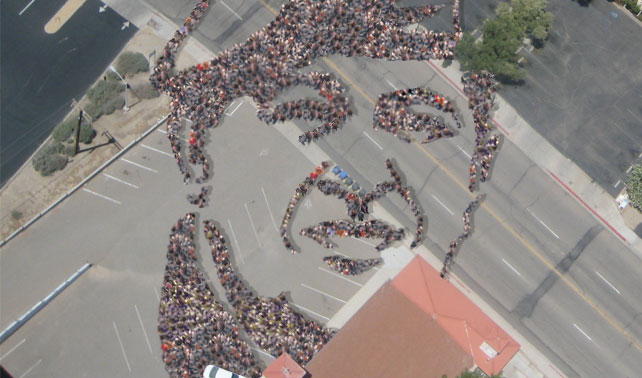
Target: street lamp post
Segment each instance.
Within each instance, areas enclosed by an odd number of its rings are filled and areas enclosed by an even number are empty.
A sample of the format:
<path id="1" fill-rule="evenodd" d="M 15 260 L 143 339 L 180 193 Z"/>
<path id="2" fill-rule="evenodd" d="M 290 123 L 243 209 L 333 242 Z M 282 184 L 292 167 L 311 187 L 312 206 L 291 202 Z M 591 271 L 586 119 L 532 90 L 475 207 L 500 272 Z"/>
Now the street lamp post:
<path id="1" fill-rule="evenodd" d="M 127 97 L 127 90 L 128 90 L 130 86 L 129 85 L 125 80 L 117 71 L 114 67 L 110 65 L 109 68 L 111 71 L 115 73 L 124 84 L 125 86 L 125 105 L 123 109 L 124 111 L 128 111 L 129 109 Z"/>

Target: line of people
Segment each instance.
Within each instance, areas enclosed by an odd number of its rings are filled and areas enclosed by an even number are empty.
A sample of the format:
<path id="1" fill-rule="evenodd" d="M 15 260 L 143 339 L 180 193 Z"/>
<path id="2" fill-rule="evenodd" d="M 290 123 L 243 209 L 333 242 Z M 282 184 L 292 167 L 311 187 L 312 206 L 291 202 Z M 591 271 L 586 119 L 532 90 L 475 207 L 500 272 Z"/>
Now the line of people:
<path id="1" fill-rule="evenodd" d="M 441 278 L 445 278 L 450 268 L 457 250 L 463 241 L 468 238 L 471 234 L 471 216 L 473 211 L 479 204 L 485 196 L 484 194 L 476 196 L 475 200 L 470 203 L 465 210 L 462 217 L 464 232 L 458 236 L 455 240 L 451 241 L 449 246 L 449 250 L 446 254 L 444 261 L 444 264 L 440 272 Z"/>
<path id="2" fill-rule="evenodd" d="M 397 90 L 380 95 L 376 104 L 373 116 L 373 127 L 376 131 L 381 128 L 403 141 L 410 143 L 412 138 L 408 132 L 424 132 L 429 135 L 420 143 L 424 144 L 441 138 L 454 136 L 453 132 L 449 129 L 441 118 L 425 113 L 416 114 L 409 107 L 413 105 L 428 105 L 446 113 L 450 113 L 457 127 L 461 129 L 461 123 L 452 103 L 444 97 L 425 88 L 416 88 Z"/>
<path id="3" fill-rule="evenodd" d="M 314 354 L 321 350 L 326 343 L 331 339 L 335 332 L 312 320 L 306 318 L 300 313 L 294 310 L 283 293 L 274 298 L 260 297 L 254 294 L 239 278 L 231 264 L 225 239 L 212 222 L 204 221 L 204 233 L 210 245 L 212 256 L 217 269 L 217 275 L 225 291 L 228 302 L 233 306 L 236 317 L 249 337 L 260 347 L 272 356 L 277 357 L 286 351 L 296 362 L 303 366 L 311 360 Z"/>
<path id="4" fill-rule="evenodd" d="M 330 268 L 344 275 L 358 275 L 363 273 L 378 265 L 382 262 L 382 258 L 368 259 L 354 259 L 337 256 L 327 256 L 322 259 Z"/>
<path id="5" fill-rule="evenodd" d="M 200 183 L 209 177 L 209 163 L 202 150 L 206 143 L 206 129 L 218 126 L 226 108 L 233 100 L 245 96 L 252 97 L 258 107 L 258 117 L 267 122 L 279 122 L 290 119 L 320 120 L 324 123 L 301 136 L 301 143 L 310 142 L 337 129 L 352 112 L 339 82 L 319 73 L 298 73 L 299 69 L 310 65 L 317 58 L 336 54 L 394 60 L 452 59 L 454 47 L 463 34 L 459 22 L 459 0 L 453 2 L 453 32 L 441 32 L 410 30 L 404 28 L 434 14 L 444 6 L 395 7 L 394 1 L 372 0 L 344 0 L 330 1 L 292 0 L 284 4 L 275 20 L 249 37 L 245 43 L 236 45 L 210 60 L 174 74 L 176 56 L 185 39 L 201 20 L 211 1 L 199 1 L 183 25 L 166 45 L 149 79 L 155 88 L 166 92 L 171 98 L 167 130 L 172 149 L 185 182 L 189 182 L 191 173 L 183 155 L 180 135 L 183 117 L 192 121 L 187 160 L 191 165 L 202 165 L 202 175 L 197 178 Z M 285 88 L 295 85 L 306 85 L 315 88 L 325 101 L 310 100 L 287 102 L 274 107 L 271 103 Z"/>
<path id="6" fill-rule="evenodd" d="M 477 73 L 473 71 L 469 74 L 462 75 L 461 81 L 464 86 L 464 93 L 467 95 L 470 109 L 472 109 L 476 135 L 475 140 L 475 149 L 471 159 L 471 164 L 469 170 L 469 188 L 470 192 L 474 192 L 478 171 L 480 174 L 480 181 L 485 182 L 488 177 L 491 163 L 498 146 L 499 140 L 498 136 L 494 135 L 487 139 L 487 135 L 491 128 L 491 124 L 488 119 L 489 113 L 492 108 L 495 96 L 496 84 L 493 75 L 485 71 Z"/>
<path id="7" fill-rule="evenodd" d="M 317 225 L 312 226 L 301 229 L 300 235 L 309 237 L 314 240 L 325 248 L 335 248 L 335 245 L 326 239 L 335 236 L 343 237 L 347 236 L 357 238 L 382 239 L 384 240 L 376 246 L 376 251 L 382 251 L 395 241 L 399 241 L 403 239 L 405 235 L 405 231 L 403 228 L 397 229 L 379 220 L 371 220 L 361 223 L 356 223 L 344 220 L 323 221 Z"/>
<path id="8" fill-rule="evenodd" d="M 195 223 L 195 214 L 189 213 L 177 221 L 171 230 L 167 255 L 167 264 L 165 270 L 159 307 L 158 330 L 161 342 L 162 356 L 167 371 L 172 378 L 193 378 L 202 377 L 203 370 L 210 363 L 249 377 L 257 378 L 262 375 L 249 345 L 240 337 L 238 324 L 216 299 L 208 287 L 203 273 L 199 270 L 194 241 Z"/>
<path id="9" fill-rule="evenodd" d="M 207 197 L 208 191 L 207 187 L 203 186 L 201 189 L 200 193 L 198 195 L 192 194 L 188 194 L 187 197 L 188 202 L 193 205 L 197 205 L 199 208 L 203 208 L 206 206 L 207 202 Z"/>

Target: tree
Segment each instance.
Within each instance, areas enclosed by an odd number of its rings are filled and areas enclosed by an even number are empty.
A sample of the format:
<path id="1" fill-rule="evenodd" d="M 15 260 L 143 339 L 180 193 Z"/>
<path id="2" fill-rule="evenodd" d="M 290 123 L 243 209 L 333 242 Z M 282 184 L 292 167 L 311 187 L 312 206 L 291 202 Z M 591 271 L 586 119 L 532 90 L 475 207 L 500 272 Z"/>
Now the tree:
<path id="1" fill-rule="evenodd" d="M 460 62 L 461 66 L 464 71 L 469 71 L 475 69 L 474 62 L 475 64 L 475 59 L 479 51 L 474 38 L 471 34 L 465 33 L 462 38 L 457 44 L 454 51 L 455 56 Z"/>
<path id="2" fill-rule="evenodd" d="M 626 189 L 629 197 L 629 199 L 634 207 L 642 212 L 642 165 L 638 165 L 634 165 L 632 170 L 630 174 L 627 179 L 626 185 Z"/>
<path id="3" fill-rule="evenodd" d="M 483 33 L 484 37 L 474 61 L 475 68 L 479 70 L 486 70 L 495 74 L 498 80 L 506 82 L 520 82 L 524 77 L 524 73 L 519 67 L 517 63 L 518 58 L 517 51 L 521 45 L 521 29 L 514 18 L 506 15 L 500 15 L 497 17 L 486 21 L 483 26 Z"/>

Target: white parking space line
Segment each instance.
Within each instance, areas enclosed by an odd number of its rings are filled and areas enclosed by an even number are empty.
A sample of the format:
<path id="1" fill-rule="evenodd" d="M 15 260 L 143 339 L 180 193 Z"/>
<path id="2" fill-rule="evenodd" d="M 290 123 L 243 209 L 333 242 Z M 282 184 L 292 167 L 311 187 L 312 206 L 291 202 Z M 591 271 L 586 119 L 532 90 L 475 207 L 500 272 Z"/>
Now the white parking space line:
<path id="1" fill-rule="evenodd" d="M 573 326 L 580 332 L 590 341 L 592 342 L 593 341 L 591 337 L 577 325 L 578 324 L 573 323 Z"/>
<path id="2" fill-rule="evenodd" d="M 16 349 L 26 341 L 26 339 L 24 339 L 21 341 L 12 348 L 1 357 L 0 356 L 0 361 L 1 361 Z"/>
<path id="3" fill-rule="evenodd" d="M 373 143 L 381 150 L 383 150 L 383 147 L 376 142 L 371 136 L 364 131 L 363 130 L 363 134 Z"/>
<path id="4" fill-rule="evenodd" d="M 36 367 L 42 362 L 42 359 L 40 359 L 19 377 L 20 378 L 22 378 L 26 376 Z"/>
<path id="5" fill-rule="evenodd" d="M 246 203 L 244 203 L 244 206 L 248 215 L 253 232 L 258 243 L 260 248 L 263 248 L 262 244 L 256 230 L 252 217 L 249 211 L 248 207 Z"/>
<path id="6" fill-rule="evenodd" d="M 509 263 L 503 258 L 502 259 L 503 263 L 505 264 L 513 271 L 519 276 L 521 277 L 521 273 L 518 271 Z"/>
<path id="7" fill-rule="evenodd" d="M 357 238 L 353 236 L 350 237 L 354 240 L 355 240 L 359 241 L 372 247 L 376 247 L 376 244 L 372 243 L 367 241 L 362 238 Z"/>
<path id="8" fill-rule="evenodd" d="M 243 264 L 245 263 L 242 255 L 240 247 L 231 223 L 231 221 L 228 217 L 228 226 L 229 224 L 231 234 L 236 246 L 237 251 L 241 264 Z"/>
<path id="9" fill-rule="evenodd" d="M 92 191 L 86 188 L 83 188 L 83 191 L 87 192 L 96 196 L 112 202 L 120 205 L 121 203 L 121 202 L 114 199 L 98 193 Z"/>
<path id="10" fill-rule="evenodd" d="M 388 80 L 386 78 L 385 80 L 393 89 L 397 90 L 399 89 Z"/>
<path id="11" fill-rule="evenodd" d="M 621 294 L 621 292 L 615 287 L 599 273 L 600 272 L 595 271 L 596 275 L 600 278 L 612 289 L 618 294 Z"/>
<path id="12" fill-rule="evenodd" d="M 276 358 L 261 349 L 253 347 L 250 348 L 272 359 L 274 359 Z"/>
<path id="13" fill-rule="evenodd" d="M 529 209 L 526 210 L 536 219 L 550 232 L 558 239 L 559 239 L 559 236 L 549 227 L 538 217 Z"/>
<path id="14" fill-rule="evenodd" d="M 159 302 L 160 302 L 160 296 L 156 288 L 154 288 L 155 295 L 156 295 Z"/>
<path id="15" fill-rule="evenodd" d="M 327 321 L 331 320 L 329 318 L 322 315 L 306 308 L 302 306 L 295 304 L 294 305 L 294 306 L 300 309 L 309 313 L 317 316 Z"/>
<path id="16" fill-rule="evenodd" d="M 174 157 L 174 155 L 160 150 L 146 145 L 145 144 L 141 144 L 141 146 L 149 150 L 166 155 L 167 156 Z"/>
<path id="17" fill-rule="evenodd" d="M 19 12 L 19 16 L 21 16 L 35 1 L 36 0 L 32 0 L 21 10 L 23 11 Z"/>
<path id="18" fill-rule="evenodd" d="M 633 166 L 632 164 L 631 166 L 628 166 L 630 167 L 626 170 L 626 174 L 627 174 L 632 170 Z"/>
<path id="19" fill-rule="evenodd" d="M 224 2 L 221 0 L 221 4 L 223 5 L 232 13 L 240 20 L 242 20 L 242 17 L 240 16 L 231 8 Z"/>
<path id="20" fill-rule="evenodd" d="M 122 161 L 138 167 L 152 172 L 154 173 L 158 173 L 158 171 L 153 169 L 139 164 L 131 161 L 124 158 L 119 159 Z"/>
<path id="21" fill-rule="evenodd" d="M 243 103 L 245 101 L 241 100 L 239 103 L 231 112 L 228 112 L 228 109 L 230 109 L 236 100 L 231 104 L 229 105 L 227 109 L 225 109 L 224 113 L 229 116 L 233 116 L 233 115 L 236 111 Z"/>
<path id="22" fill-rule="evenodd" d="M 119 343 L 125 360 L 128 370 L 131 374 L 131 368 L 123 345 L 118 331 L 116 326 L 115 322 L 113 322 L 113 326 Z"/>
<path id="23" fill-rule="evenodd" d="M 470 154 L 466 152 L 463 148 L 458 145 L 457 144 L 457 148 L 470 159 L 472 158 Z"/>
<path id="24" fill-rule="evenodd" d="M 621 181 L 622 180 L 618 180 L 613 186 L 615 189 L 619 184 L 620 186 Z"/>
<path id="25" fill-rule="evenodd" d="M 322 291 L 311 287 L 303 283 L 301 283 L 301 286 L 313 291 L 314 291 L 330 298 L 343 303 L 344 303 L 345 305 L 346 301 L 326 293 Z"/>
<path id="26" fill-rule="evenodd" d="M 167 131 L 161 129 L 157 129 L 156 131 L 164 134 L 167 134 Z M 178 137 L 181 139 L 185 141 L 185 142 L 189 142 L 189 139 L 182 137 Z"/>
<path id="27" fill-rule="evenodd" d="M 136 189 L 139 189 L 139 187 L 135 185 L 125 181 L 117 178 L 108 174 L 104 173 L 102 174 L 108 178 L 121 183 L 127 185 Z"/>
<path id="28" fill-rule="evenodd" d="M 334 251 L 335 254 L 345 257 L 345 258 L 349 258 L 348 256 L 337 251 Z"/>
<path id="29" fill-rule="evenodd" d="M 318 267 L 318 269 L 325 272 L 330 274 L 347 281 L 357 286 L 362 287 L 363 285 L 355 281 L 351 280 L 346 277 L 345 277 L 342 275 L 329 270 L 321 267 Z"/>
<path id="30" fill-rule="evenodd" d="M 262 186 L 261 189 L 270 217 L 272 223 L 276 232 L 278 233 L 279 231 L 274 219 L 266 194 Z"/>
<path id="31" fill-rule="evenodd" d="M 445 209 L 452 215 L 454 215 L 454 213 L 444 204 L 435 196 L 433 195 L 431 195 L 435 200 L 436 201 Z"/>
<path id="32" fill-rule="evenodd" d="M 629 108 L 627 108 L 627 111 L 635 117 L 638 121 L 642 122 L 642 119 L 638 116 Z"/>
<path id="33" fill-rule="evenodd" d="M 135 310 L 136 312 L 144 334 L 146 342 L 148 346 L 150 353 L 153 357 L 154 355 L 154 354 L 147 334 L 139 311 L 136 304 L 135 306 L 134 304 Z"/>

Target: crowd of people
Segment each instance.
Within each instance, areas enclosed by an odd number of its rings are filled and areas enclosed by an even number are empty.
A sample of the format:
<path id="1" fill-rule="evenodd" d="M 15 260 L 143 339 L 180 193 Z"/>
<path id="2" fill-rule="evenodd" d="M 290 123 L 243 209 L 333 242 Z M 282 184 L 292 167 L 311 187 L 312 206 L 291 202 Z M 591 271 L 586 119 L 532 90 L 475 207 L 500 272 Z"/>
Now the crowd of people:
<path id="1" fill-rule="evenodd" d="M 445 278 L 450 268 L 456 253 L 458 249 L 462 242 L 470 236 L 472 231 L 471 220 L 471 216 L 473 211 L 479 204 L 483 199 L 486 196 L 482 194 L 477 196 L 474 201 L 473 201 L 468 205 L 463 214 L 462 220 L 464 225 L 464 232 L 458 236 L 455 240 L 451 241 L 449 246 L 449 250 L 446 254 L 443 266 L 440 273 L 441 278 Z"/>
<path id="2" fill-rule="evenodd" d="M 457 127 L 461 129 L 461 123 L 452 103 L 444 97 L 425 88 L 412 88 L 408 89 L 397 90 L 380 95 L 376 104 L 373 117 L 373 126 L 375 130 L 384 129 L 405 142 L 410 143 L 412 138 L 408 132 L 424 132 L 429 135 L 420 143 L 424 144 L 445 137 L 451 137 L 455 134 L 449 129 L 441 118 L 425 113 L 416 114 L 409 107 L 413 105 L 428 105 L 446 113 L 450 113 Z"/>
<path id="3" fill-rule="evenodd" d="M 356 223 L 344 220 L 323 221 L 317 225 L 304 228 L 300 231 L 300 235 L 306 236 L 314 240 L 325 248 L 335 248 L 335 245 L 326 239 L 335 236 L 343 237 L 347 236 L 357 238 L 384 239 L 381 243 L 376 246 L 376 251 L 382 251 L 388 247 L 392 243 L 403 239 L 406 231 L 402 228 L 398 230 L 382 221 L 378 220 L 372 220 L 360 223 Z"/>
<path id="4" fill-rule="evenodd" d="M 319 172 L 325 171 L 329 165 L 326 161 L 322 164 L 323 169 L 313 173 L 298 185 L 293 196 L 290 200 L 281 224 L 280 233 L 286 248 L 293 254 L 298 252 L 291 242 L 288 235 L 290 221 L 297 205 L 312 188 L 316 181 L 318 189 L 324 194 L 334 196 L 344 200 L 347 210 L 347 214 L 353 221 L 338 220 L 323 222 L 316 226 L 305 228 L 299 234 L 309 236 L 327 248 L 334 248 L 333 244 L 323 238 L 329 235 L 344 235 L 373 238 L 384 238 L 383 242 L 375 248 L 380 251 L 388 247 L 391 243 L 404 237 L 404 230 L 395 230 L 379 221 L 370 221 L 363 223 L 354 223 L 357 218 L 360 222 L 364 222 L 366 216 L 369 212 L 369 203 L 381 198 L 390 192 L 397 192 L 407 203 L 417 222 L 417 227 L 414 238 L 411 244 L 411 248 L 415 248 L 421 240 L 424 232 L 423 221 L 423 215 L 414 200 L 411 191 L 408 187 L 403 186 L 400 175 L 394 168 L 391 159 L 386 159 L 386 165 L 393 180 L 378 183 L 373 190 L 362 196 L 349 191 L 345 185 L 340 182 L 332 180 L 318 179 Z"/>
<path id="5" fill-rule="evenodd" d="M 475 150 L 471 158 L 471 165 L 469 171 L 469 189 L 472 193 L 475 188 L 477 175 L 480 170 L 480 181 L 485 182 L 488 177 L 491 163 L 499 142 L 498 136 L 494 135 L 489 138 L 487 136 L 491 128 L 489 120 L 489 113 L 493 105 L 496 86 L 493 75 L 485 71 L 477 73 L 473 72 L 468 75 L 462 76 L 461 81 L 464 85 L 463 89 L 468 98 L 469 108 L 472 109 L 476 135 L 475 140 Z"/>
<path id="6" fill-rule="evenodd" d="M 334 335 L 334 331 L 326 328 L 314 321 L 306 318 L 298 312 L 293 310 L 283 293 L 274 298 L 259 297 L 252 292 L 237 275 L 231 264 L 225 239 L 212 222 L 204 221 L 204 233 L 210 245 L 213 259 L 217 269 L 217 275 L 225 291 L 228 302 L 233 306 L 237 319 L 249 337 L 261 348 L 271 355 L 277 357 L 286 351 L 299 364 L 305 366 L 312 358 Z"/>
<path id="7" fill-rule="evenodd" d="M 368 259 L 354 259 L 337 256 L 327 256 L 322 259 L 330 268 L 344 275 L 358 275 L 363 273 L 378 265 L 382 262 L 382 258 Z"/>
<path id="8" fill-rule="evenodd" d="M 210 363 L 249 377 L 258 378 L 261 374 L 249 345 L 240 337 L 238 324 L 234 319 L 215 299 L 213 294 L 208 287 L 204 276 L 198 267 L 194 241 L 195 224 L 195 214 L 189 213 L 178 220 L 171 230 L 159 310 L 158 331 L 160 336 L 163 360 L 170 376 L 180 378 L 193 378 L 202 377 L 204 368 Z"/>
<path id="9" fill-rule="evenodd" d="M 206 207 L 208 190 L 206 186 L 202 187 L 200 192 L 198 195 L 190 194 L 187 195 L 187 199 L 189 203 L 193 205 L 197 205 L 199 208 L 203 208 Z"/>
<path id="10" fill-rule="evenodd" d="M 396 7 L 394 1 L 372 0 L 344 0 L 330 1 L 292 0 L 284 4 L 273 22 L 249 37 L 245 43 L 236 45 L 210 60 L 173 74 L 178 51 L 185 39 L 201 20 L 211 0 L 199 1 L 183 25 L 166 45 L 151 75 L 150 81 L 156 89 L 166 92 L 172 98 L 167 126 L 167 133 L 177 162 L 186 183 L 190 180 L 191 174 L 181 147 L 181 120 L 186 117 L 192 121 L 187 159 L 191 165 L 202 165 L 202 174 L 196 181 L 201 182 L 209 178 L 209 162 L 202 150 L 206 142 L 206 129 L 218 126 L 225 109 L 234 99 L 244 96 L 252 97 L 258 107 L 258 118 L 270 123 L 299 118 L 310 120 L 322 120 L 323 124 L 302 135 L 299 141 L 306 143 L 336 130 L 352 112 L 339 82 L 321 73 L 299 73 L 298 69 L 311 65 L 316 58 L 336 54 L 394 60 L 452 59 L 454 47 L 463 34 L 459 22 L 459 0 L 453 2 L 453 32 L 406 30 L 406 26 L 432 16 L 444 6 Z M 326 101 L 300 100 L 272 106 L 271 102 L 288 86 L 305 85 L 315 88 Z"/>

